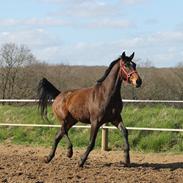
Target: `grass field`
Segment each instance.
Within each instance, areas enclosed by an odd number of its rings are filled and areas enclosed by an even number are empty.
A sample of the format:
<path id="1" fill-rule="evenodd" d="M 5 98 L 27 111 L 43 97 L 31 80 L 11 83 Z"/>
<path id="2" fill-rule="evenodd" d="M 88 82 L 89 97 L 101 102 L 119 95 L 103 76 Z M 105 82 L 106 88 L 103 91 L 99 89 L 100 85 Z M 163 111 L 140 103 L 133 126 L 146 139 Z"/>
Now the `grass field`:
<path id="1" fill-rule="evenodd" d="M 158 105 L 139 107 L 136 105 L 126 105 L 123 110 L 122 114 L 124 122 L 126 126 L 135 127 L 146 127 L 169 128 L 183 128 L 183 109 L 165 106 L 163 105 Z M 179 132 L 162 132 L 140 131 L 129 131 L 129 138 L 131 149 L 136 151 L 155 152 L 183 152 L 183 133 Z M 14 127 L 0 127 L 0 142 L 3 143 L 28 144 L 38 146 L 36 145 L 50 146 L 57 130 L 57 128 Z M 39 114 L 36 106 L 26 106 L 0 105 L 0 123 L 17 123 L 48 124 L 48 122 L 42 120 Z M 89 129 L 75 129 L 75 128 L 68 131 L 74 146 L 77 147 L 86 147 L 88 143 L 89 137 Z M 121 148 L 123 145 L 123 139 L 119 131 L 117 130 L 109 130 L 109 147 L 113 150 Z M 101 129 L 97 137 L 96 147 L 100 147 L 101 139 Z M 59 124 L 53 117 L 51 112 L 49 112 L 49 119 L 51 120 L 51 124 Z M 65 146 L 65 139 L 60 143 L 61 146 Z"/>

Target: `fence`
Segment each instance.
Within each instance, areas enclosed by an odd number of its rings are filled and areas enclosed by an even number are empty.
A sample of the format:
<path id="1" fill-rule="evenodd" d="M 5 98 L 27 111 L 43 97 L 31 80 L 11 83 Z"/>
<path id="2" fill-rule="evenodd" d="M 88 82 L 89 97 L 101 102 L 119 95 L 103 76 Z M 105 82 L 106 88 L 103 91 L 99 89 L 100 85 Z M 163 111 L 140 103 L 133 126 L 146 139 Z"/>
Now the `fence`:
<path id="1" fill-rule="evenodd" d="M 173 100 L 133 100 L 123 99 L 123 102 L 126 103 L 183 103 L 183 101 Z M 107 150 L 108 148 L 108 129 L 116 129 L 116 127 L 103 125 L 101 128 L 102 130 L 102 139 L 101 146 L 102 150 Z M 0 126 L 7 126 L 26 127 L 47 127 L 51 128 L 53 127 L 60 128 L 60 125 L 54 125 L 36 124 L 20 124 L 4 123 L 0 123 Z M 159 131 L 178 132 L 183 132 L 183 129 L 176 129 L 158 128 L 148 128 L 142 127 L 144 128 L 138 127 L 125 127 L 129 130 L 135 130 L 154 131 Z M 0 99 L 0 103 L 36 103 L 40 101 L 36 99 Z M 72 127 L 75 128 L 89 128 L 92 126 L 88 125 L 76 125 Z"/>

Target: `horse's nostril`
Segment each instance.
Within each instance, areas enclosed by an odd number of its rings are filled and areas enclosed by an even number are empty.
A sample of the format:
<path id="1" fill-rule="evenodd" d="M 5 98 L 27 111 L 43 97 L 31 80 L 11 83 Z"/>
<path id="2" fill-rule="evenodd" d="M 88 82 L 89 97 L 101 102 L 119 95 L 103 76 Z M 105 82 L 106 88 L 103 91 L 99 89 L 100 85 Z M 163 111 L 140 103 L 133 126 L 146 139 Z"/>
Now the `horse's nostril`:
<path id="1" fill-rule="evenodd" d="M 139 87 L 141 86 L 142 82 L 141 78 L 140 80 L 139 78 L 136 82 L 136 86 Z"/>

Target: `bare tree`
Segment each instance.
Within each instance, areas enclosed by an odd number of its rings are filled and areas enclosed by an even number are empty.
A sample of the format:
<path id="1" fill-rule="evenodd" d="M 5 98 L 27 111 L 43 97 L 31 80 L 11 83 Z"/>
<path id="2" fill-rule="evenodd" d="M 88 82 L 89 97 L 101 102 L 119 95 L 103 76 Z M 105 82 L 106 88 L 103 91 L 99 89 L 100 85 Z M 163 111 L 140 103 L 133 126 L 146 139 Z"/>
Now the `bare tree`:
<path id="1" fill-rule="evenodd" d="M 148 68 L 153 67 L 153 65 L 152 61 L 147 58 L 145 61 L 143 61 L 139 60 L 139 66 L 142 67 Z"/>
<path id="2" fill-rule="evenodd" d="M 0 71 L 1 76 L 0 80 L 2 91 L 1 89 L 1 94 L 3 99 L 8 98 L 12 98 L 14 91 L 14 90 L 16 83 L 17 76 L 20 69 L 20 67 L 24 67 L 34 62 L 35 60 L 34 56 L 33 55 L 30 51 L 25 45 L 17 46 L 16 44 L 12 43 L 7 43 L 2 46 L 0 50 L 0 59 L 1 73 Z"/>

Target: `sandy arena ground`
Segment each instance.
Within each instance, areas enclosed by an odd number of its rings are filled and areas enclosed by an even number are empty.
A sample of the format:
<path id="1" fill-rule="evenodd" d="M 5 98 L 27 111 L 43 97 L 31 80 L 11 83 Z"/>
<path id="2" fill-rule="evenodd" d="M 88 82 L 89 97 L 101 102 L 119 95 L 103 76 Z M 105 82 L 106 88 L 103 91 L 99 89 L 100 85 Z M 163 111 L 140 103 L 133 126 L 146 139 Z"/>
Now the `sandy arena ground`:
<path id="1" fill-rule="evenodd" d="M 84 150 L 75 150 L 72 159 L 66 158 L 66 149 L 58 148 L 56 156 L 49 164 L 45 164 L 43 161 L 44 156 L 48 154 L 50 149 L 48 148 L 44 148 L 30 147 L 18 145 L 6 145 L 0 144 L 0 182 L 5 183 L 56 183 L 65 182 L 63 183 L 76 182 L 80 183 L 84 182 L 88 183 L 92 182 L 107 183 L 117 182 L 132 183 L 141 183 L 145 182 L 158 183 L 183 183 L 183 155 L 161 154 L 149 154 L 131 153 L 131 167 L 128 168 L 123 166 L 120 162 L 123 158 L 123 154 L 122 151 L 114 151 L 104 152 L 97 150 L 92 151 L 84 167 L 80 169 L 77 165 L 79 159 Z"/>

